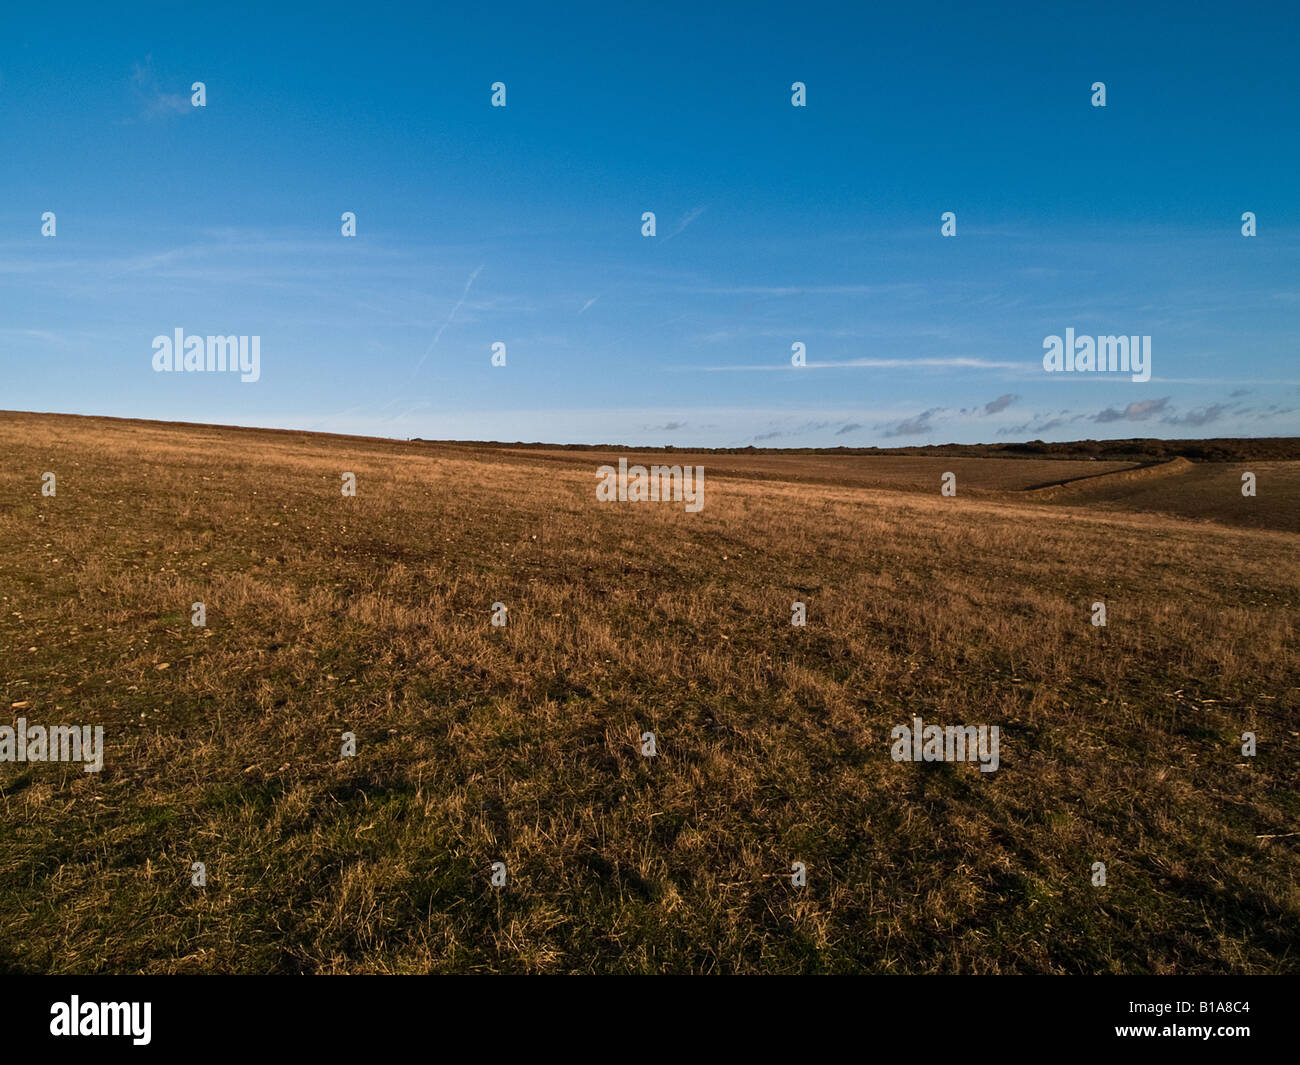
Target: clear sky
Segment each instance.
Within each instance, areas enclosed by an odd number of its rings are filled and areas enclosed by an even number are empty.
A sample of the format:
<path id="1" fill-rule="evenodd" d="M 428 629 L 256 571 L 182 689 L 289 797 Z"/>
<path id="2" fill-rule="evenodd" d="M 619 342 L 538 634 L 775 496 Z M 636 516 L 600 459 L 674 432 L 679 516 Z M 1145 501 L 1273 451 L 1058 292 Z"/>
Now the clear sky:
<path id="1" fill-rule="evenodd" d="M 1300 434 L 1300 10 L 1290 3 L 1042 4 L 909 3 L 310 5 L 285 15 L 221 4 L 9 5 L 0 36 L 0 407 L 414 437 L 725 446 L 847 446 L 1046 439 Z M 1079 334 L 1151 335 L 1152 378 L 1044 372 L 1043 340 L 1071 327 Z M 261 377 L 153 371 L 154 337 L 190 333 L 260 336 Z M 356 212 L 357 236 L 341 236 L 342 212 Z M 957 236 L 940 236 L 942 212 L 955 212 Z M 791 367 L 792 343 L 806 344 L 807 367 Z M 793 82 L 805 82 L 807 107 L 791 106 Z M 1256 213 L 1258 236 L 1241 235 L 1244 211 Z M 1106 83 L 1106 107 L 1091 106 L 1093 82 Z M 206 107 L 190 105 L 194 81 L 206 84 Z M 641 236 L 644 211 L 656 212 L 656 236 Z M 56 236 L 42 237 L 42 213 L 55 212 Z M 496 81 L 506 84 L 506 107 L 490 106 Z M 506 366 L 489 362 L 496 341 L 506 343 Z"/>

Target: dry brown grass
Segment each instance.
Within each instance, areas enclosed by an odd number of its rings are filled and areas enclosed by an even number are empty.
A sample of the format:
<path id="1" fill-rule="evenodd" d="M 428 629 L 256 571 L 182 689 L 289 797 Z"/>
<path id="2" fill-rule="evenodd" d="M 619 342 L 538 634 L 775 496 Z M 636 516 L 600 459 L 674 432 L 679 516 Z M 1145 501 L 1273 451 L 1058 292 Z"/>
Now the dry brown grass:
<path id="1" fill-rule="evenodd" d="M 1156 512 L 1202 522 L 1206 521 L 1248 528 L 1273 529 L 1293 533 L 1300 532 L 1300 462 L 1256 461 L 1241 463 L 1194 463 L 1178 460 L 1167 465 L 1068 485 L 1046 491 L 1054 500 L 1072 505 L 1151 513 Z M 1242 476 L 1246 471 L 1255 473 L 1257 495 L 1252 498 L 1242 497 Z"/>
<path id="2" fill-rule="evenodd" d="M 980 496 L 1019 491 L 1058 480 L 1128 470 L 1136 463 L 1077 459 L 995 459 L 954 456 L 785 454 L 759 453 L 752 455 L 720 454 L 688 452 L 578 451 L 503 448 L 500 453 L 532 462 L 559 462 L 586 470 L 626 455 L 630 463 L 687 463 L 704 466 L 713 474 L 752 480 L 771 480 L 852 488 L 862 488 L 935 493 L 945 472 L 955 473 L 962 493 Z M 471 454 L 479 449 L 463 448 Z"/>
<path id="3" fill-rule="evenodd" d="M 11 719 L 105 724 L 108 764 L 98 776 L 67 765 L 0 766 L 0 969 L 37 971 L 493 971 L 1294 972 L 1300 920 L 1297 847 L 1297 614 L 1300 580 L 1295 532 L 1249 529 L 995 494 L 905 492 L 744 476 L 741 457 L 706 467 L 706 506 L 595 503 L 595 454 L 578 461 L 299 434 L 0 415 L 0 673 Z M 1002 726 L 1001 768 L 891 762 L 888 730 L 911 719 Z M 642 759 L 636 737 L 654 730 L 660 755 Z M 1093 600 L 1108 602 L 1108 628 L 1088 624 Z M 207 602 L 208 629 L 189 626 L 192 601 Z M 788 884 L 793 860 L 808 863 L 808 888 Z M 788 624 L 794 599 L 809 604 L 806 629 Z M 487 870 L 505 860 L 510 884 L 494 891 Z M 358 757 L 339 758 L 340 734 L 357 733 Z M 1259 733 L 1258 757 L 1239 755 L 1244 730 Z M 358 498 L 340 496 L 342 471 L 358 474 Z M 194 860 L 207 862 L 207 889 L 188 884 Z M 507 628 L 490 627 L 492 602 L 509 605 Z M 44 470 L 58 473 L 58 497 L 40 497 Z M 1109 886 L 1091 887 L 1092 862 L 1107 863 Z"/>

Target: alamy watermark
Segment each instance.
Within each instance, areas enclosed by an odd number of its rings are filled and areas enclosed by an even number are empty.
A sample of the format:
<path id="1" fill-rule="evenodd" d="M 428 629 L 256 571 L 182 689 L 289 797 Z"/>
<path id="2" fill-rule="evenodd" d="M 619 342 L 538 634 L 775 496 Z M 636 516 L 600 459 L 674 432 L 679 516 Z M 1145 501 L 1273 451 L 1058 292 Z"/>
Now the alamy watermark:
<path id="1" fill-rule="evenodd" d="M 685 503 L 685 511 L 694 513 L 703 509 L 704 466 L 677 466 L 653 465 L 648 468 L 640 465 L 628 466 L 626 458 L 620 458 L 617 470 L 609 465 L 601 465 L 597 471 L 596 497 L 599 502 L 671 501 Z"/>
<path id="2" fill-rule="evenodd" d="M 1076 336 L 1072 327 L 1065 330 L 1065 336 L 1049 335 L 1043 339 L 1043 369 L 1048 372 L 1115 372 L 1130 373 L 1133 382 L 1147 382 L 1151 374 L 1151 336 Z"/>
<path id="3" fill-rule="evenodd" d="M 81 1001 L 78 995 L 71 995 L 69 1002 L 57 1001 L 50 1006 L 51 1019 L 49 1029 L 51 1036 L 130 1036 L 134 1045 L 148 1045 L 151 1040 L 151 1003 Z"/>
<path id="4" fill-rule="evenodd" d="M 983 725 L 925 725 L 920 717 L 914 717 L 912 726 L 902 725 L 892 728 L 891 737 L 894 741 L 891 751 L 893 761 L 979 761 L 981 772 L 995 772 L 999 766 L 999 727 Z"/>
<path id="5" fill-rule="evenodd" d="M 152 344 L 154 351 L 152 365 L 155 372 L 239 372 L 241 382 L 254 383 L 260 379 L 260 336 L 186 336 L 182 327 L 177 327 L 172 336 L 160 335 L 155 337 Z"/>
<path id="6" fill-rule="evenodd" d="M 85 763 L 84 771 L 88 773 L 101 771 L 103 764 L 103 726 L 54 725 L 49 727 L 34 725 L 29 727 L 25 718 L 19 717 L 16 726 L 0 725 L 0 762 L 27 762 L 80 761 Z"/>

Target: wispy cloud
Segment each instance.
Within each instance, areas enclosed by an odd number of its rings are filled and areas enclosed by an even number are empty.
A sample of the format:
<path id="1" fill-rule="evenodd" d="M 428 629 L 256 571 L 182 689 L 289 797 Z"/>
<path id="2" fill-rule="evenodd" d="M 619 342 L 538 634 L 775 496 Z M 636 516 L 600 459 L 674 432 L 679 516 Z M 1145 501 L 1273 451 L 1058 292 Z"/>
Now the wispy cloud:
<path id="1" fill-rule="evenodd" d="M 1028 434 L 1038 434 L 1050 431 L 1067 424 L 1072 420 L 1064 417 L 1053 417 L 1035 422 L 1027 422 L 1020 425 L 998 429 L 996 435 L 1003 436 L 1023 437 Z"/>
<path id="2" fill-rule="evenodd" d="M 1172 414 L 1162 419 L 1165 424 L 1199 427 L 1219 420 L 1224 416 L 1232 412 L 1236 404 L 1212 404 L 1205 407 L 1179 415 Z"/>
<path id="3" fill-rule="evenodd" d="M 795 367 L 787 360 L 760 365 L 749 365 L 686 367 L 680 368 L 712 372 L 753 372 L 812 369 L 895 368 L 911 368 L 924 367 L 947 368 L 1002 369 L 1021 370 L 1027 364 L 966 357 L 923 357 L 919 358 L 862 358 L 838 361 L 820 362 L 808 361 L 804 367 Z"/>
<path id="4" fill-rule="evenodd" d="M 924 411 L 912 418 L 906 419 L 892 426 L 882 427 L 885 437 L 915 436 L 923 435 L 932 431 L 934 427 L 932 421 L 933 417 L 942 412 L 943 408 L 936 407 Z"/>
<path id="5" fill-rule="evenodd" d="M 925 292 L 925 286 L 917 283 L 883 283 L 879 284 L 842 284 L 779 286 L 739 285 L 725 286 L 690 286 L 691 291 L 711 295 L 760 296 L 854 295 L 897 294 L 904 291 Z"/>
<path id="6" fill-rule="evenodd" d="M 1129 403 L 1122 411 L 1113 407 L 1102 410 L 1091 417 L 1092 422 L 1107 423 L 1119 421 L 1143 421 L 1163 412 L 1167 409 L 1170 401 L 1169 397 Z"/>
<path id="7" fill-rule="evenodd" d="M 133 92 L 141 109 L 141 117 L 150 119 L 189 113 L 193 110 L 188 93 L 163 92 L 153 68 L 152 56 L 148 54 L 143 62 L 134 64 L 131 79 Z"/>
<path id="8" fill-rule="evenodd" d="M 1013 394 L 1004 394 L 989 402 L 984 405 L 984 413 L 987 415 L 997 413 L 1009 407 L 1018 397 Z"/>

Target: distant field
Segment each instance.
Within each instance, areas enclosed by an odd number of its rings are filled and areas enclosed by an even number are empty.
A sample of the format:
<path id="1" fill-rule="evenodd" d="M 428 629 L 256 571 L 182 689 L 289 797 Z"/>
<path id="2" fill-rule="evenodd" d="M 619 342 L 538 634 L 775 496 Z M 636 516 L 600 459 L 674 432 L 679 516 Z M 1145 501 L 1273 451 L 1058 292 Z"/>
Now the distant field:
<path id="1" fill-rule="evenodd" d="M 1132 468 L 1135 463 L 1076 460 L 895 456 L 753 455 L 722 455 L 676 451 L 672 453 L 625 451 L 506 451 L 525 460 L 561 462 L 592 470 L 601 463 L 616 462 L 621 455 L 630 462 L 703 464 L 710 475 L 860 488 L 937 492 L 944 472 L 955 473 L 960 491 L 975 494 L 1015 491 L 1058 480 Z"/>
<path id="2" fill-rule="evenodd" d="M 1191 463 L 1184 460 L 1156 464 L 1078 459 L 976 458 L 899 455 L 742 455 L 676 452 L 504 450 L 499 453 L 524 462 L 559 462 L 589 470 L 626 456 L 629 462 L 703 464 L 709 476 L 935 494 L 945 472 L 955 473 L 960 495 L 1008 499 L 1010 493 L 1034 492 L 1022 502 L 1158 513 L 1241 526 L 1300 532 L 1300 461 L 1258 461 L 1239 463 Z M 1257 474 L 1257 496 L 1247 499 L 1242 496 L 1242 472 Z M 1139 470 L 1142 476 L 1113 478 L 1102 475 Z M 1040 491 L 1061 482 L 1071 482 L 1058 490 Z M 483 454 L 483 449 L 463 449 L 468 454 Z"/>
<path id="3" fill-rule="evenodd" d="M 1157 512 L 1202 521 L 1300 533 L 1300 462 L 1259 461 L 1243 463 L 1185 463 L 1167 476 L 1152 476 L 1141 479 L 1107 478 L 1076 483 L 1050 493 L 1051 500 L 1073 506 L 1106 507 L 1130 511 Z M 1242 474 L 1252 471 L 1256 477 L 1256 497 L 1247 499 L 1242 496 Z"/>
<path id="4" fill-rule="evenodd" d="M 0 414 L 0 723 L 98 723 L 106 728 L 105 768 L 0 762 L 0 970 L 23 972 L 840 972 L 1295 973 L 1300 932 L 1300 545 L 1297 465 L 1259 463 L 1257 498 L 1240 496 L 1240 470 L 1219 463 L 1028 493 L 1027 488 L 1128 463 L 907 457 L 672 456 L 706 466 L 705 507 L 595 501 L 597 453 L 546 453 L 53 416 Z M 913 719 L 1000 726 L 1001 768 L 890 759 L 890 730 Z M 942 472 L 958 474 L 958 497 L 939 497 Z M 206 603 L 207 627 L 190 625 L 192 602 Z M 341 473 L 356 473 L 357 497 L 341 496 Z M 1107 603 L 1107 627 L 1089 623 L 1094 601 Z M 807 605 L 807 627 L 790 625 L 792 602 Z M 356 757 L 340 757 L 342 733 L 356 733 Z M 206 863 L 207 887 L 190 886 L 194 861 Z M 807 887 L 790 885 L 794 861 L 807 864 Z M 641 756 L 644 731 L 656 733 L 657 755 Z M 506 886 L 490 885 L 493 862 L 506 864 Z M 1258 754 L 1241 755 L 1245 731 L 1258 735 Z M 57 474 L 57 495 L 40 494 L 45 471 Z M 491 626 L 493 603 L 506 604 L 508 624 Z"/>

